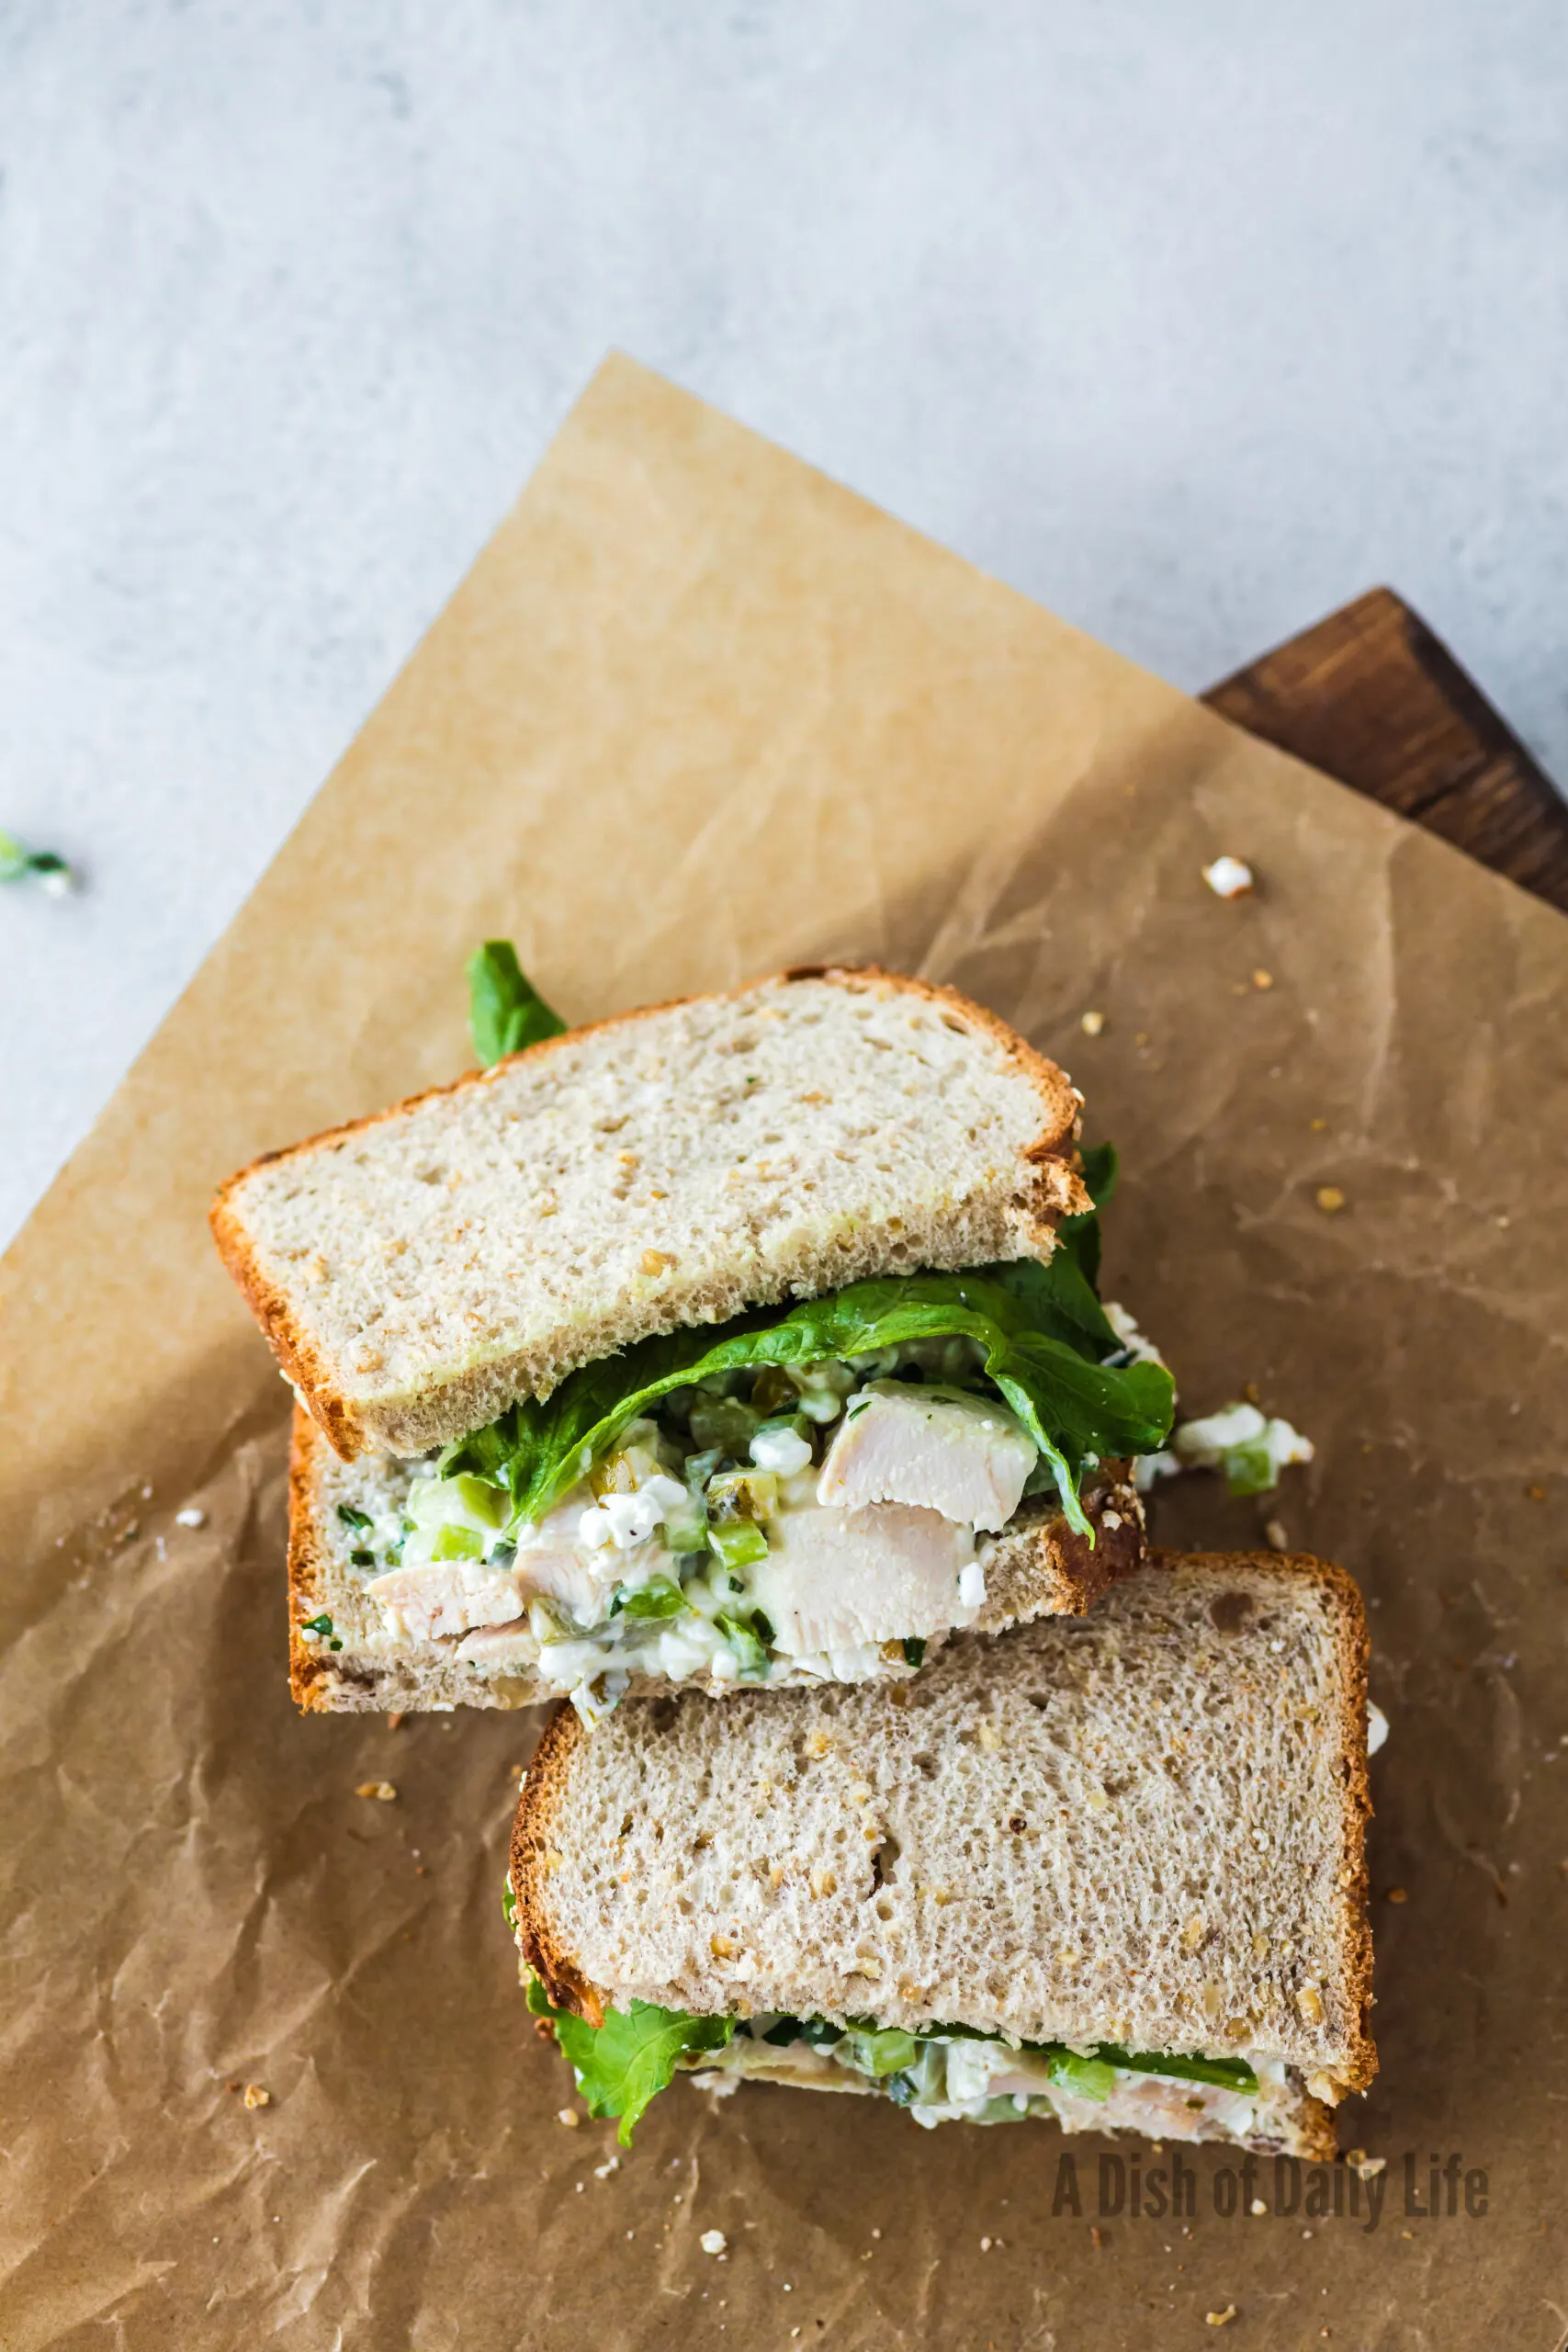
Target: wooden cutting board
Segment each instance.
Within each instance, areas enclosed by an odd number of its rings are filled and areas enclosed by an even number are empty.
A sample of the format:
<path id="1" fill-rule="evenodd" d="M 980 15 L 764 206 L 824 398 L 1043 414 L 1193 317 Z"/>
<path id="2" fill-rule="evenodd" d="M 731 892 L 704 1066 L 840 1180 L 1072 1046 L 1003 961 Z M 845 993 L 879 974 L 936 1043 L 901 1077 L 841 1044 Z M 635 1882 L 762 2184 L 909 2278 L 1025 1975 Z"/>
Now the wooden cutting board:
<path id="1" fill-rule="evenodd" d="M 1563 911 L 1568 913 L 1568 806 L 1507 725 L 1420 616 L 1392 590 L 1378 587 L 1211 688 L 1201 698 L 1221 715 L 1436 832 Z"/>

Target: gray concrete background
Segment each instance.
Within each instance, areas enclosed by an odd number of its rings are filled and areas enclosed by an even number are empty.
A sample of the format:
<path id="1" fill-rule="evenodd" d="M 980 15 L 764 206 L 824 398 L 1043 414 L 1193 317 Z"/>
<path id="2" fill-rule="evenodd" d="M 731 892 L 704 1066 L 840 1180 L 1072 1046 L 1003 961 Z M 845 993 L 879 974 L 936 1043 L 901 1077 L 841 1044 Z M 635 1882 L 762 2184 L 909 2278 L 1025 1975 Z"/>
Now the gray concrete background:
<path id="1" fill-rule="evenodd" d="M 606 346 L 629 349 L 1181 684 L 1199 687 L 1361 588 L 1386 578 L 1420 605 L 1559 777 L 1567 776 L 1568 25 L 1560 0 L 6 0 L 0 30 L 0 824 L 80 860 L 90 886 L 76 900 L 0 893 L 0 1240 L 14 1230 L 189 976 L 520 485 Z"/>

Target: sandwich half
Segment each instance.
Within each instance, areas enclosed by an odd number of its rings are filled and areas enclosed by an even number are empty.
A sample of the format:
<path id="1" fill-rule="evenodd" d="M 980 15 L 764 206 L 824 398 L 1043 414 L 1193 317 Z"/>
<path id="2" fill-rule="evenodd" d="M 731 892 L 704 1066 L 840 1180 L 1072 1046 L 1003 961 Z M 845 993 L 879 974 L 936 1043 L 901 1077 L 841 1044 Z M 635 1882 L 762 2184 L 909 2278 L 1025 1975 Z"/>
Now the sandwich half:
<path id="1" fill-rule="evenodd" d="M 1126 2131 L 1322 2158 L 1334 2153 L 1333 2105 L 1375 2073 L 1364 1847 L 1367 1792 L 1366 1634 L 1359 1592 L 1344 1572 L 1303 1555 L 1160 1555 L 1082 1619 L 1046 1618 L 991 1641 L 959 1637 L 908 1687 L 808 1690 L 711 1707 L 682 1697 L 628 1702 L 590 1739 L 570 1708 L 556 1713 L 525 1778 L 513 1836 L 507 1900 L 540 2029 L 557 2036 L 592 2113 L 622 2117 L 622 2135 L 678 2070 L 723 2091 L 749 2079 L 888 2097 L 922 2123 L 1049 2117 L 1067 2130 Z"/>
<path id="2" fill-rule="evenodd" d="M 551 1038 L 449 1087 L 256 1163 L 221 1189 L 214 1236 L 297 1389 L 290 1559 L 293 1683 L 301 1704 L 333 1708 L 507 1705 L 569 1691 L 586 1720 L 648 1685 L 859 1680 L 908 1676 L 947 1634 L 1083 1607 L 1141 1558 L 1144 1528 L 1129 1460 L 1159 1445 L 1170 1422 L 1170 1381 L 1100 1306 L 1095 1209 L 1111 1161 L 1077 1152 L 1079 1098 L 1059 1069 L 956 992 L 873 970 L 803 972 Z"/>

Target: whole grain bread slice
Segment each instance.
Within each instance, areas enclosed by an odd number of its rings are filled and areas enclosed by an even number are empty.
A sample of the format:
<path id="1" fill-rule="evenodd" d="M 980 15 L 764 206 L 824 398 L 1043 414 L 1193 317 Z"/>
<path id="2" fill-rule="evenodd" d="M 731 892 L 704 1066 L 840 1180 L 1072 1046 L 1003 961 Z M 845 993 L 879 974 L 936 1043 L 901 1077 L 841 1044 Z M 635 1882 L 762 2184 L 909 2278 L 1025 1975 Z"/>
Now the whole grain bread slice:
<path id="1" fill-rule="evenodd" d="M 1240 2049 L 1281 2060 L 1311 2105 L 1364 2086 L 1375 2072 L 1363 1831 L 1368 1815 L 1365 1621 L 1357 1587 L 1341 1570 L 1303 1555 L 1161 1555 L 1082 1618 L 1046 1617 L 990 1640 L 959 1634 L 912 1683 L 737 1696 L 721 1708 L 684 1697 L 629 1702 L 586 1738 L 570 1708 L 553 1715 L 525 1781 L 510 1855 L 521 1950 L 557 2003 L 593 2020 L 635 1998 L 700 2014 L 778 2012 L 913 2028 L 945 2022 L 1016 2039 L 1217 2055 Z M 1303 2110 L 1303 2146 L 1333 2145 L 1327 2113 Z"/>
<path id="2" fill-rule="evenodd" d="M 365 1712 L 445 1710 L 457 1705 L 510 1710 L 555 1697 L 531 1675 L 457 1658 L 456 1638 L 423 1640 L 389 1634 L 367 1581 L 389 1564 L 369 1551 L 355 1520 L 395 1526 L 409 1488 L 411 1467 L 383 1455 L 344 1464 L 303 1409 L 296 1408 L 291 1452 L 288 1568 L 290 1683 L 296 1702 L 305 1711 Z M 1083 1499 L 1096 1536 L 1092 1545 L 1045 1503 L 1028 1503 L 1000 1537 L 983 1543 L 988 1597 L 977 1623 L 987 1634 L 1047 1612 L 1083 1612 L 1111 1585 L 1140 1566 L 1144 1549 L 1143 1509 L 1125 1463 L 1104 1464 L 1085 1482 Z M 638 1678 L 633 1693 L 669 1690 L 671 1684 Z M 704 1681 L 694 1686 L 721 1696 L 734 1686 Z"/>
<path id="3" fill-rule="evenodd" d="M 998 1019 L 953 989 L 866 967 L 790 972 L 731 992 L 640 1011 L 539 1044 L 491 1069 L 256 1161 L 223 1184 L 210 1216 L 216 1242 L 301 1398 L 345 1461 L 371 1450 L 411 1455 L 464 1435 L 525 1395 L 546 1396 L 569 1372 L 655 1332 L 728 1318 L 745 1307 L 820 1294 L 863 1277 L 1049 1254 L 1059 1218 L 1089 1204 L 1073 1163 L 1080 1099 L 1064 1074 Z"/>

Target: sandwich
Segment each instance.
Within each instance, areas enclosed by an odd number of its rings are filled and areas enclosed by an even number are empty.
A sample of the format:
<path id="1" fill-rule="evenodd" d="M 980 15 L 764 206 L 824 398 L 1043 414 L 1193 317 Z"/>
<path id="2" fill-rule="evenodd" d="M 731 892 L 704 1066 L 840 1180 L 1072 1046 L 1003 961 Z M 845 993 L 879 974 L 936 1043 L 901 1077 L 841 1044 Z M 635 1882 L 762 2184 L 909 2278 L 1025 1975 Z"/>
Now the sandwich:
<path id="1" fill-rule="evenodd" d="M 536 2017 L 570 2062 L 591 2113 L 621 2118 L 621 2138 L 679 2071 L 716 2092 L 756 2082 L 888 2098 L 922 2124 L 1049 2118 L 1067 2131 L 1125 2131 L 1320 2159 L 1335 2153 L 1334 2105 L 1374 2075 L 1364 1839 L 1367 1799 L 1366 1626 L 1358 1589 L 1343 1572 L 1307 1556 L 1158 1555 L 1082 1617 L 1043 1617 L 994 1641 L 961 1634 L 908 1686 L 818 1687 L 710 1704 L 682 1695 L 630 1701 L 589 1739 L 570 1707 L 554 1713 L 523 1783 L 505 1894 Z"/>
<path id="2" fill-rule="evenodd" d="M 534 1041 L 452 1085 L 260 1160 L 223 1186 L 211 1217 L 216 1240 L 296 1389 L 290 1553 L 292 1683 L 302 1706 L 333 1709 L 508 1706 L 563 1693 L 592 1722 L 629 1690 L 907 1679 L 951 1635 L 1082 1609 L 1141 1561 L 1145 1531 L 1131 1464 L 1169 1431 L 1172 1384 L 1125 1319 L 1100 1304 L 1098 1209 L 1113 1178 L 1113 1156 L 1079 1151 L 1080 1098 L 1061 1070 L 956 991 L 873 970 L 808 970 L 563 1034 L 492 942 L 480 972 L 532 1020 Z M 522 1016 L 489 1024 L 503 1045 L 531 1034 Z"/>

